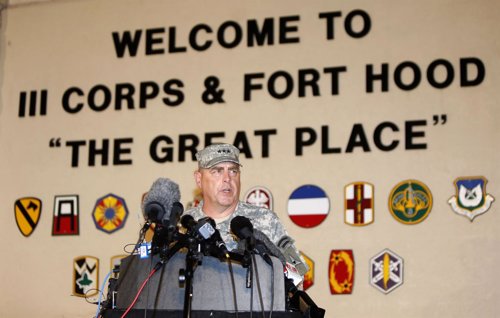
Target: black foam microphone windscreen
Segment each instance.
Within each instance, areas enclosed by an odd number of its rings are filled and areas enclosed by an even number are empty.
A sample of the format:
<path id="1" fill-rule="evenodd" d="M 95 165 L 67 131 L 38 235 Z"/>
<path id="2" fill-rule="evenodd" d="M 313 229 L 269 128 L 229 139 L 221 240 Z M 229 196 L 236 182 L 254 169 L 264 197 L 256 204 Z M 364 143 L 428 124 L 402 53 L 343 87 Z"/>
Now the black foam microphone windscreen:
<path id="1" fill-rule="evenodd" d="M 236 235 L 240 240 L 244 239 L 253 238 L 253 226 L 250 220 L 247 218 L 243 216 L 235 216 L 232 220 L 231 219 L 230 228 L 234 235 Z"/>

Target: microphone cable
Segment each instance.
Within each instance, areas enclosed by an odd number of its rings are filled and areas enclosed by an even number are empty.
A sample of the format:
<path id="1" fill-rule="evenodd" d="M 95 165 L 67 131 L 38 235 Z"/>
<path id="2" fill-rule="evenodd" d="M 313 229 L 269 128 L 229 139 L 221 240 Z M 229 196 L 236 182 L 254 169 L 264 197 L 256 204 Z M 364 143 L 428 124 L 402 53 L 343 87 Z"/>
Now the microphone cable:
<path id="1" fill-rule="evenodd" d="M 149 281 L 150 279 L 156 272 L 161 266 L 161 264 L 162 263 L 158 263 L 149 274 L 140 287 L 135 297 L 132 302 L 120 318 L 124 318 L 130 311 L 136 303 L 145 286 Z"/>
<path id="2" fill-rule="evenodd" d="M 144 307 L 144 317 L 146 318 L 147 316 L 147 312 L 149 304 L 149 302 L 150 288 L 151 284 L 149 284 L 149 278 L 148 278 L 146 298 L 146 303 Z M 149 258 L 150 260 L 150 271 L 152 267 L 153 269 L 153 254 L 151 253 Z M 162 284 L 158 284 L 158 290 L 159 292 L 160 285 Z"/>
<path id="3" fill-rule="evenodd" d="M 139 233 L 139 237 L 136 243 L 132 252 L 130 253 L 131 255 L 138 250 L 141 244 L 145 239 L 146 232 L 148 231 L 151 226 L 151 224 L 152 223 L 146 222 L 141 229 Z"/>
<path id="4" fill-rule="evenodd" d="M 250 253 L 250 263 L 249 268 L 246 274 L 250 276 L 250 318 L 254 317 L 253 316 L 253 284 L 253 264 L 252 253 Z M 248 277 L 247 278 L 248 280 Z"/>
<path id="5" fill-rule="evenodd" d="M 104 280 L 99 291 L 99 296 L 98 300 L 97 309 L 96 313 L 95 318 L 98 318 L 101 309 L 101 305 L 102 297 L 104 293 L 105 284 L 108 280 L 110 276 L 113 272 L 113 270 L 111 270 L 104 279 Z"/>
<path id="6" fill-rule="evenodd" d="M 260 284 L 260 280 L 258 271 L 258 267 L 256 262 L 255 255 L 254 253 L 251 253 L 252 263 L 255 265 L 252 267 L 255 267 L 255 278 L 257 286 L 257 290 L 259 298 L 259 300 L 262 312 L 262 317 L 265 318 L 265 310 L 263 301 L 262 297 L 262 293 Z M 252 281 L 252 285 L 253 287 L 253 283 Z M 252 294 L 253 296 L 253 292 L 252 290 Z M 252 303 L 253 305 L 253 300 Z"/>
<path id="7" fill-rule="evenodd" d="M 274 305 L 274 291 L 275 283 L 274 266 L 271 258 L 271 298 L 270 309 L 269 318 L 272 318 L 273 309 Z"/>
<path id="8" fill-rule="evenodd" d="M 236 318 L 238 318 L 238 307 L 237 302 L 236 289 L 234 277 L 233 269 L 231 260 L 228 254 L 226 254 L 226 262 L 228 263 L 228 267 L 230 274 L 232 290 L 233 298 L 235 313 Z"/>

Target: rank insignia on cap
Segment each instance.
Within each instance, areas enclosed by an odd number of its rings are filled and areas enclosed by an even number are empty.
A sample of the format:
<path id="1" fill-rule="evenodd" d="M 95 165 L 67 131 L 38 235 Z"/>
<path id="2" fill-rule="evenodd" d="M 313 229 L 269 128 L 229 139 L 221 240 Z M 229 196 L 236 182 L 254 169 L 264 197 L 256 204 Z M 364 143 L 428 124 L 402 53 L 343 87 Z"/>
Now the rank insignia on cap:
<path id="1" fill-rule="evenodd" d="M 416 224 L 422 222 L 427 217 L 431 210 L 432 206 L 432 194 L 425 184 L 417 180 L 406 180 L 399 183 L 393 188 L 389 197 L 389 209 L 394 218 L 398 221 L 405 224 Z"/>
<path id="2" fill-rule="evenodd" d="M 128 214 L 128 209 L 126 205 L 125 200 L 120 197 L 110 193 L 110 194 L 98 199 L 93 210 L 92 215 L 96 228 L 109 234 L 110 234 L 124 227 Z"/>
<path id="3" fill-rule="evenodd" d="M 273 208 L 273 199 L 272 195 L 270 191 L 264 187 L 258 186 L 257 186 L 248 190 L 246 194 L 245 193 L 244 201 L 247 203 L 272 210 Z"/>
<path id="4" fill-rule="evenodd" d="M 353 289 L 354 281 L 354 258 L 352 250 L 332 250 L 330 255 L 329 270 L 329 278 L 330 288 L 331 294 L 351 294 Z"/>
<path id="5" fill-rule="evenodd" d="M 495 198 L 489 194 L 486 193 L 486 186 L 487 180 L 483 177 L 462 177 L 456 179 L 454 182 L 456 191 L 456 195 L 451 197 L 448 201 L 453 211 L 458 214 L 467 217 L 472 222 L 475 217 L 488 211 Z"/>
<path id="6" fill-rule="evenodd" d="M 55 196 L 54 203 L 54 213 L 53 220 L 52 235 L 79 235 L 79 212 L 78 195 L 61 195 L 59 196 Z"/>
<path id="7" fill-rule="evenodd" d="M 14 206 L 14 211 L 16 223 L 21 233 L 26 237 L 30 236 L 33 232 L 38 224 L 41 216 L 42 208 L 42 202 L 40 199 L 33 197 L 25 197 L 19 199 L 15 201 Z"/>
<path id="8" fill-rule="evenodd" d="M 93 296 L 97 294 L 99 289 L 98 284 L 99 262 L 97 258 L 90 256 L 79 256 L 74 259 L 73 266 L 73 295 L 80 297 L 84 297 Z"/>
<path id="9" fill-rule="evenodd" d="M 393 252 L 388 249 L 385 249 L 370 260 L 370 284 L 383 293 L 388 294 L 403 283 L 403 259 Z"/>
<path id="10" fill-rule="evenodd" d="M 354 226 L 364 226 L 373 223 L 374 219 L 374 188 L 372 184 L 364 182 L 357 182 L 346 185 L 345 189 L 345 223 Z"/>
<path id="11" fill-rule="evenodd" d="M 315 268 L 314 261 L 301 251 L 300 254 L 304 259 L 309 269 L 305 274 L 304 276 L 303 287 L 304 291 L 305 291 L 314 285 L 314 274 Z"/>

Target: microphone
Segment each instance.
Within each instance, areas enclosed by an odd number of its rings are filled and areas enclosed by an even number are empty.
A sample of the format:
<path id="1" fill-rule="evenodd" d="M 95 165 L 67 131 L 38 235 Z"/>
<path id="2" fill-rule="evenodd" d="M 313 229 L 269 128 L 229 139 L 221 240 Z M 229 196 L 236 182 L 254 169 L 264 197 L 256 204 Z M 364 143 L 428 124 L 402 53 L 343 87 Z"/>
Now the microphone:
<path id="1" fill-rule="evenodd" d="M 197 228 L 197 232 L 206 240 L 213 243 L 216 247 L 218 253 L 223 255 L 224 257 L 229 258 L 229 253 L 225 244 L 220 234 L 220 233 L 216 227 L 216 223 L 211 217 L 206 217 L 199 220 Z"/>
<path id="2" fill-rule="evenodd" d="M 308 269 L 307 265 L 303 263 L 302 259 L 293 245 L 294 241 L 291 237 L 287 236 L 283 236 L 278 242 L 277 246 L 284 256 L 287 263 L 292 264 L 303 277 L 307 273 Z"/>
<path id="3" fill-rule="evenodd" d="M 256 229 L 254 229 L 254 236 L 255 238 L 257 243 L 255 248 L 262 254 L 266 253 L 279 259 L 284 266 L 286 265 L 286 261 L 285 257 L 279 249 L 269 238 L 269 237 L 262 232 Z"/>
<path id="4" fill-rule="evenodd" d="M 252 250 L 255 244 L 254 230 L 252 224 L 249 219 L 243 216 L 235 216 L 230 223 L 230 227 L 231 231 L 235 236 L 241 240 L 245 240 L 247 244 L 247 249 Z"/>
<path id="5" fill-rule="evenodd" d="M 183 207 L 180 202 L 180 193 L 179 186 L 174 182 L 166 178 L 158 178 L 153 184 L 148 192 L 145 196 L 142 204 L 143 214 L 146 220 L 155 223 L 161 223 L 164 225 L 175 226 L 179 219 L 179 218 L 183 211 Z"/>
<path id="6" fill-rule="evenodd" d="M 205 241 L 214 245 L 217 249 L 217 254 L 222 255 L 227 258 L 229 258 L 229 253 L 221 236 L 219 231 L 216 228 L 216 223 L 212 218 L 208 217 L 201 218 L 197 223 L 191 215 L 183 215 L 180 222 L 183 227 L 187 230 L 188 234 L 190 234 L 200 241 Z M 207 247 L 210 249 L 210 246 Z"/>
<path id="7" fill-rule="evenodd" d="M 280 251 L 264 233 L 258 230 L 254 229 L 252 224 L 250 220 L 243 216 L 237 216 L 231 220 L 231 230 L 240 240 L 244 240 L 247 242 L 246 249 L 250 251 L 256 252 L 261 255 L 268 264 L 272 265 L 272 261 L 269 256 L 277 257 L 282 263 L 284 267 L 286 263 L 285 258 Z"/>
<path id="8" fill-rule="evenodd" d="M 194 228 L 197 224 L 192 215 L 186 214 L 182 216 L 180 220 L 181 226 L 186 229 L 188 233 L 192 233 Z"/>

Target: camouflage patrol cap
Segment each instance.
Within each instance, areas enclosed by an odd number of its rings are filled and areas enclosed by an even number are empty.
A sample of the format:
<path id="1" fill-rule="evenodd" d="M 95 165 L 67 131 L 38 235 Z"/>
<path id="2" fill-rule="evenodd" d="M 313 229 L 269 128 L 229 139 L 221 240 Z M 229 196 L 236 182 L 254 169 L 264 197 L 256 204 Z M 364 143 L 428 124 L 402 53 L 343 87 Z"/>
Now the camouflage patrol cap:
<path id="1" fill-rule="evenodd" d="M 230 144 L 213 144 L 197 152 L 196 156 L 198 163 L 199 168 L 210 168 L 219 163 L 224 162 L 232 162 L 237 164 L 241 166 L 239 162 L 239 149 L 234 146 Z"/>

